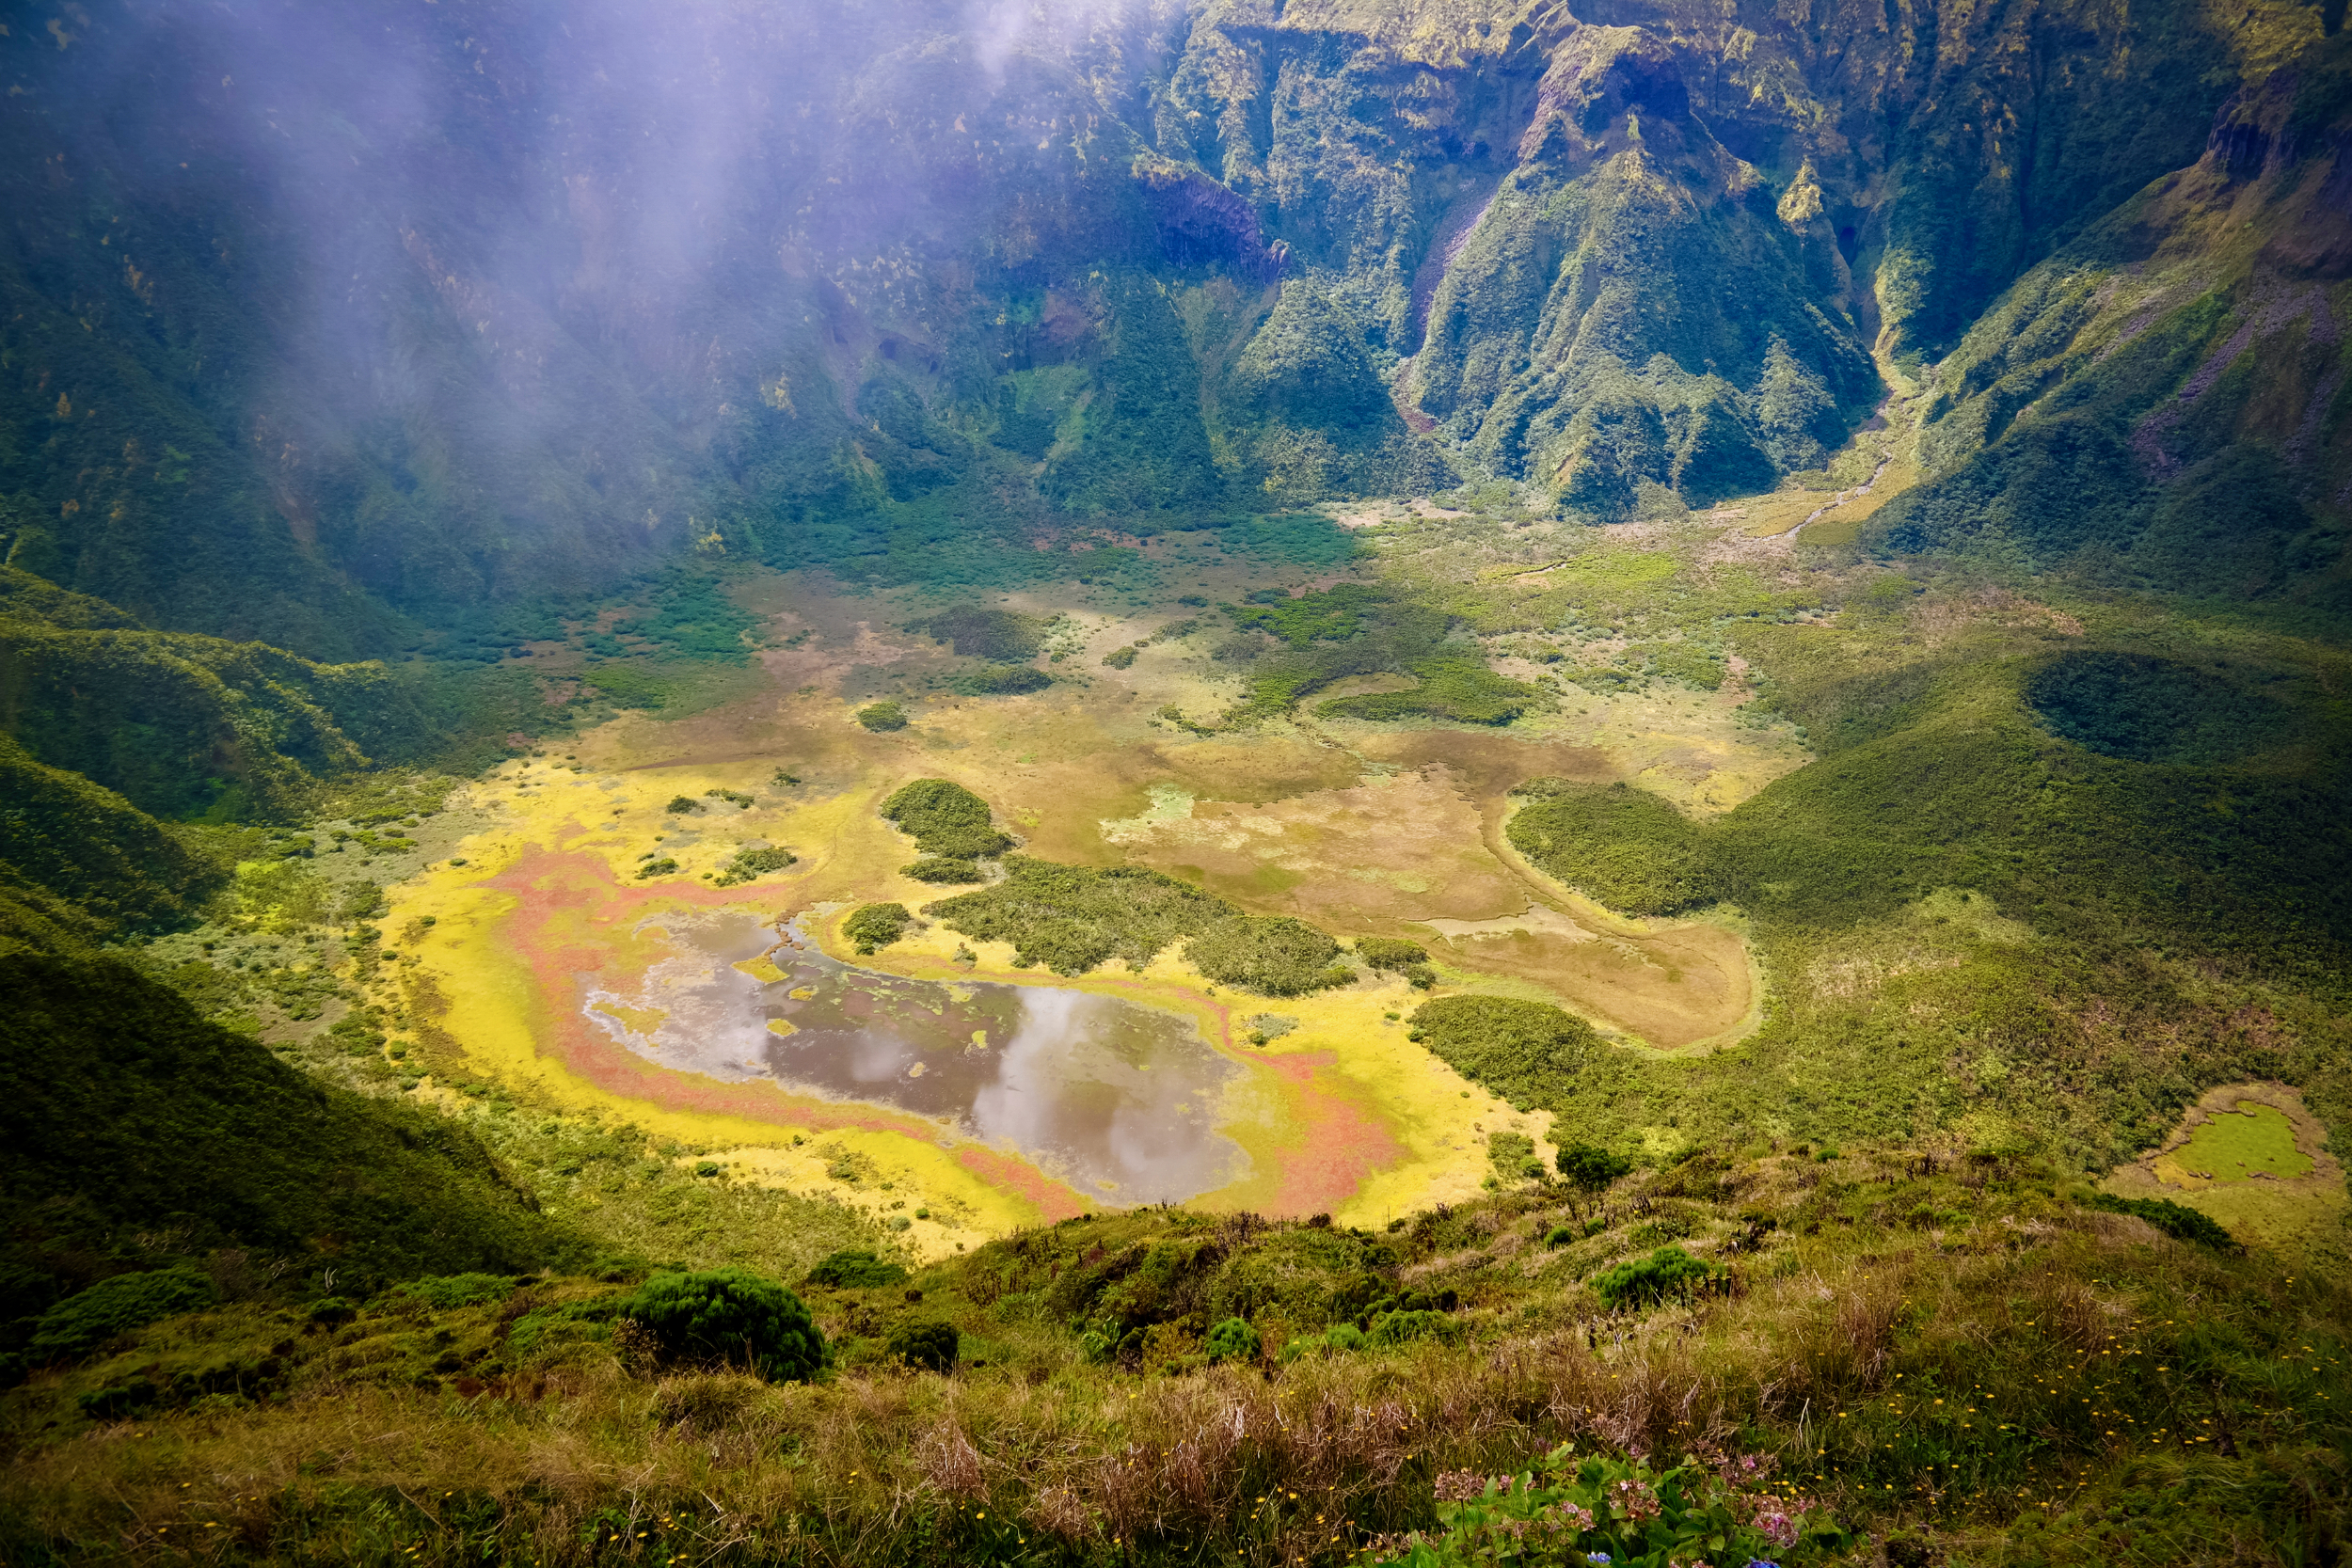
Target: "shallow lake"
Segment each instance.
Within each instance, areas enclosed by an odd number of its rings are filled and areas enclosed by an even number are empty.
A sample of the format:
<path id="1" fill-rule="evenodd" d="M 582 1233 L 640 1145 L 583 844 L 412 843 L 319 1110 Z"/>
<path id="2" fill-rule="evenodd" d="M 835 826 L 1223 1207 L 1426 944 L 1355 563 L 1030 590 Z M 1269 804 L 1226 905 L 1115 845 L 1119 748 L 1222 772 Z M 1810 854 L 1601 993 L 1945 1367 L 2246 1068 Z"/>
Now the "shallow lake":
<path id="1" fill-rule="evenodd" d="M 954 1124 L 963 1134 L 1017 1154 L 1098 1200 L 1123 1205 L 1181 1200 L 1230 1183 L 1248 1172 L 1248 1155 L 1216 1129 L 1221 1100 L 1241 1070 L 1212 1049 L 1190 1020 L 1115 998 L 1056 987 L 915 980 L 848 966 L 802 942 L 799 933 L 743 915 L 662 916 L 645 923 L 665 931 L 677 950 L 651 966 L 635 995 L 592 990 L 584 999 L 588 1019 L 633 1051 L 668 1068 L 736 1081 L 766 1076 L 801 1094 L 877 1104 Z"/>

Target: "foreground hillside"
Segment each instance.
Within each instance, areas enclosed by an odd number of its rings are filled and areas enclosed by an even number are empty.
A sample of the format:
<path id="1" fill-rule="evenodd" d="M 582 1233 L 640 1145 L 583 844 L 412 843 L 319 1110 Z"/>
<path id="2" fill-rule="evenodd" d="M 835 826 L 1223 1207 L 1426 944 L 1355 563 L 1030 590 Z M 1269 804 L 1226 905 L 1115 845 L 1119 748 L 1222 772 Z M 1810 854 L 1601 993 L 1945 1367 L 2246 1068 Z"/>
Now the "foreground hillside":
<path id="1" fill-rule="evenodd" d="M 2107 1213 L 2031 1160 L 1943 1161 L 1905 1150 L 1711 1150 L 1608 1184 L 1516 1181 L 1479 1202 L 1406 1215 L 1382 1231 L 1172 1211 L 1082 1217 L 914 1272 L 849 1252 L 801 1281 L 831 1364 L 805 1385 L 671 1362 L 630 1334 L 634 1275 L 475 1274 L 414 1280 L 360 1300 L 305 1300 L 248 1283 L 204 1306 L 105 1338 L 7 1396 L 6 1550 L 12 1560 L 711 1562 L 1346 1562 L 1397 1549 L 1395 1535 L 1437 1527 L 1450 1472 L 1511 1475 L 1555 1448 L 1725 1473 L 1804 1526 L 1795 1560 L 2035 1564 L 2328 1560 L 2346 1539 L 2344 1282 L 2215 1246 L 2178 1209 Z"/>

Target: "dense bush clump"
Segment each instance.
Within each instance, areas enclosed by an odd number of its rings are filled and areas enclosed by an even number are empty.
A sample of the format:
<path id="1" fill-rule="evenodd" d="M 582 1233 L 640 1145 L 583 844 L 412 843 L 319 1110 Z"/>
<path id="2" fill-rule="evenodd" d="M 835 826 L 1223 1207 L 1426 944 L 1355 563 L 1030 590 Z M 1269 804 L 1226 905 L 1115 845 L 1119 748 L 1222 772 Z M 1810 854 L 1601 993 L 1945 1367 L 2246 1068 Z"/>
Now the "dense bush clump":
<path id="1" fill-rule="evenodd" d="M 870 732 L 882 733 L 893 732 L 905 729 L 911 721 L 902 705 L 898 702 L 886 700 L 868 705 L 857 710 L 854 716 L 860 725 Z"/>
<path id="2" fill-rule="evenodd" d="M 212 1305 L 219 1294 L 211 1277 L 192 1268 L 177 1267 L 163 1270 L 119 1275 L 106 1278 L 49 1308 L 39 1320 L 26 1358 L 35 1366 L 83 1354 L 115 1337 L 165 1317 Z"/>
<path id="3" fill-rule="evenodd" d="M 1035 658 L 1042 645 L 1045 625 L 1041 619 L 1002 609 L 975 606 L 958 606 L 908 624 L 908 630 L 951 645 L 959 656 L 1006 663 Z"/>
<path id="4" fill-rule="evenodd" d="M 928 855 L 901 868 L 900 874 L 911 879 L 934 884 L 976 884 L 987 881 L 987 875 L 974 860 Z"/>
<path id="5" fill-rule="evenodd" d="M 912 1367 L 942 1373 L 951 1372 L 957 1366 L 960 1351 L 960 1336 L 953 1324 L 938 1322 L 908 1322 L 894 1329 L 884 1344 L 887 1354 Z"/>
<path id="6" fill-rule="evenodd" d="M 1468 1078 L 1514 1103 L 1553 1105 L 1565 1101 L 1575 1080 L 1602 1040 L 1589 1024 L 1555 1006 L 1524 1000 L 1487 996 L 1457 996 L 1425 1003 L 1410 1016 L 1410 1036 Z"/>
<path id="7" fill-rule="evenodd" d="M 1247 1362 L 1256 1360 L 1262 1353 L 1263 1342 L 1259 1332 L 1245 1319 L 1236 1317 L 1222 1320 L 1212 1326 L 1205 1339 L 1205 1351 L 1211 1362 L 1234 1361 Z"/>
<path id="8" fill-rule="evenodd" d="M 1058 974 L 1076 975 L 1117 958 L 1139 969 L 1178 940 L 1185 940 L 1187 959 L 1213 980 L 1268 995 L 1296 995 L 1352 980 L 1354 972 L 1337 963 L 1339 945 L 1327 935 L 1295 920 L 1249 918 L 1226 902 L 1168 876 L 1138 866 L 1076 867 L 1013 855 L 1005 861 L 1006 879 L 993 887 L 928 905 L 924 911 L 950 929 L 979 940 L 1010 942 L 1019 966 L 1043 963 Z"/>
<path id="9" fill-rule="evenodd" d="M 915 920 L 903 904 L 893 902 L 865 905 L 851 912 L 842 927 L 843 934 L 852 940 L 860 956 L 868 956 L 898 940 Z"/>
<path id="10" fill-rule="evenodd" d="M 1645 1257 L 1627 1259 L 1596 1275 L 1590 1285 L 1603 1302 L 1613 1308 L 1642 1308 L 1673 1297 L 1687 1296 L 1711 1283 L 1721 1272 L 1675 1245 L 1665 1245 Z"/>
<path id="11" fill-rule="evenodd" d="M 810 1269 L 803 1283 L 838 1289 L 870 1289 L 900 1283 L 909 1277 L 908 1270 L 898 1262 L 881 1258 L 870 1248 L 845 1248 L 834 1252 Z"/>
<path id="12" fill-rule="evenodd" d="M 731 1269 L 655 1275 L 625 1303 L 620 1313 L 649 1336 L 664 1361 L 683 1365 L 730 1365 L 748 1368 L 771 1382 L 809 1380 L 825 1365 L 824 1341 L 802 1300 L 783 1286 L 744 1270 Z"/>
<path id="13" fill-rule="evenodd" d="M 2198 1243 L 2224 1251 L 2239 1250 L 2239 1244 L 2227 1229 L 2201 1211 L 2166 1199 L 2131 1198 L 2105 1193 L 2092 1193 L 2083 1199 L 2086 1206 L 2106 1212 L 2129 1214 L 2141 1218 L 2176 1240 Z"/>
<path id="14" fill-rule="evenodd" d="M 1715 896 L 1701 829 L 1661 798 L 1621 783 L 1603 785 L 1549 777 L 1519 785 L 1511 793 L 1520 803 L 1505 826 L 1511 844 L 1538 867 L 1611 909 L 1635 914 L 1661 914 L 1711 901 Z"/>
<path id="15" fill-rule="evenodd" d="M 943 779 L 918 779 L 900 787 L 882 803 L 878 814 L 913 838 L 923 855 L 966 861 L 997 855 L 1012 846 L 1012 840 L 993 826 L 992 811 L 984 800 L 958 784 Z"/>
<path id="16" fill-rule="evenodd" d="M 1338 963 L 1339 944 L 1326 933 L 1290 917 L 1255 918 L 1236 915 L 1217 921 L 1186 942 L 1185 958 L 1209 978 L 1263 995 L 1295 996 L 1352 982 L 1353 972 Z"/>
<path id="17" fill-rule="evenodd" d="M 797 858 L 787 849 L 778 847 L 740 849 L 723 866 L 715 880 L 718 886 L 733 886 L 751 881 L 763 875 L 787 868 L 796 863 Z"/>
<path id="18" fill-rule="evenodd" d="M 1631 1161 L 1624 1156 L 1591 1145 L 1576 1143 L 1559 1148 L 1555 1156 L 1555 1165 L 1561 1176 L 1580 1190 L 1590 1193 L 1602 1191 L 1635 1168 Z"/>
<path id="19" fill-rule="evenodd" d="M 948 677 L 950 688 L 965 695 L 978 696 L 1028 694 L 1044 689 L 1053 684 L 1051 675 L 1029 664 L 987 664 Z"/>

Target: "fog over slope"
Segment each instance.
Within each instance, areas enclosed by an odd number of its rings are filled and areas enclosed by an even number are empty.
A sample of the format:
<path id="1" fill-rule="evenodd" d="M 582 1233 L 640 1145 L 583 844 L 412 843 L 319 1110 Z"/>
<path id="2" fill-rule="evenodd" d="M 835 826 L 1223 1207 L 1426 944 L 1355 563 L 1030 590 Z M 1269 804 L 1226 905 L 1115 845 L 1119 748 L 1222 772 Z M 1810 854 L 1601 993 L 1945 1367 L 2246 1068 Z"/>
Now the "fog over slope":
<path id="1" fill-rule="evenodd" d="M 2345 182 L 2334 173 L 2344 80 L 2319 8 L 2058 4 L 1954 11 L 1910 5 L 1505 7 L 1357 4 L 216 5 L 114 1 L 23 11 L 4 40 L 0 488 L 14 562 L 165 624 L 347 657 L 398 644 L 397 612 L 434 622 L 464 601 L 604 584 L 698 538 L 781 564 L 821 561 L 873 574 L 945 537 L 1025 535 L 1087 519 L 1120 526 L 1496 476 L 1542 487 L 1568 515 L 1609 521 L 1666 497 L 1703 505 L 1816 466 L 1880 401 L 1881 370 L 1939 358 L 2036 262 L 2137 266 L 2155 241 L 2110 215 L 2153 182 L 2201 168 L 2214 207 L 2250 202 L 2294 241 L 2231 260 L 2198 235 L 2199 276 L 2160 305 L 2204 310 L 2159 397 L 2231 339 L 2261 274 L 2340 277 Z M 2269 309 L 2265 322 L 2325 350 L 2252 428 L 2289 465 L 2289 498 L 2332 512 L 2344 479 L 2333 404 L 2306 418 L 2335 339 Z M 2010 308 L 2005 330 L 2063 341 L 2080 328 Z M 1955 468 L 1999 429 L 1980 422 L 1937 451 Z"/>

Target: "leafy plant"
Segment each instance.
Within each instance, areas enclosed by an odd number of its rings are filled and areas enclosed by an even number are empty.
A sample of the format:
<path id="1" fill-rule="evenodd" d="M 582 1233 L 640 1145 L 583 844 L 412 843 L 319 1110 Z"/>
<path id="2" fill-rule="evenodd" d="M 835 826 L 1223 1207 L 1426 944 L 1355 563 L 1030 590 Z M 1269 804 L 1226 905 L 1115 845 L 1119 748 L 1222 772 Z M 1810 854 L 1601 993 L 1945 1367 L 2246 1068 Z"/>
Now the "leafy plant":
<path id="1" fill-rule="evenodd" d="M 892 1330 L 885 1343 L 886 1354 L 913 1367 L 942 1373 L 951 1372 L 957 1365 L 960 1350 L 960 1334 L 954 1325 L 942 1322 L 908 1322 Z"/>
<path id="2" fill-rule="evenodd" d="M 1625 1260 L 1595 1276 L 1590 1284 L 1605 1304 L 1613 1308 L 1643 1308 L 1672 1297 L 1686 1297 L 1709 1285 L 1719 1276 L 1720 1271 L 1685 1252 L 1680 1246 L 1665 1245 L 1643 1258 Z"/>
<path id="3" fill-rule="evenodd" d="M 2202 1212 L 2167 1199 L 2133 1198 L 2095 1192 L 2085 1195 L 2081 1201 L 2088 1207 L 2110 1212 L 2130 1214 L 2144 1220 L 2176 1240 L 2193 1243 L 2227 1252 L 2241 1251 L 2240 1245 L 2226 1228 Z"/>
<path id="4" fill-rule="evenodd" d="M 1406 971 L 1428 963 L 1428 953 L 1419 943 L 1396 939 L 1368 937 L 1359 939 L 1355 945 L 1358 953 L 1371 968 L 1382 971 Z"/>
<path id="5" fill-rule="evenodd" d="M 967 861 L 997 855 L 1011 847 L 1011 839 L 993 826 L 991 809 L 982 798 L 952 781 L 932 778 L 914 780 L 894 792 L 878 807 L 879 815 L 911 836 L 925 856 Z"/>
<path id="6" fill-rule="evenodd" d="M 901 705 L 894 700 L 884 700 L 868 705 L 856 710 L 854 717 L 860 725 L 870 732 L 886 733 L 906 729 L 910 721 Z"/>
<path id="7" fill-rule="evenodd" d="M 1219 1321 L 1211 1327 L 1204 1342 L 1206 1353 L 1211 1362 L 1232 1361 L 1248 1362 L 1256 1360 L 1262 1353 L 1263 1343 L 1258 1331 L 1245 1319 L 1234 1317 Z"/>
<path id="8" fill-rule="evenodd" d="M 784 869 L 796 863 L 797 858 L 787 849 L 778 847 L 739 849 L 721 870 L 714 882 L 720 886 L 732 886 L 751 881 L 761 876 Z"/>
<path id="9" fill-rule="evenodd" d="M 113 1275 L 56 1304 L 41 1315 L 35 1328 L 27 1354 L 35 1365 L 81 1355 L 115 1337 L 165 1317 L 210 1306 L 218 1299 L 218 1290 L 209 1276 L 192 1268 L 175 1268 Z"/>
<path id="10" fill-rule="evenodd" d="M 988 664 L 949 677 L 948 684 L 952 689 L 971 696 L 1027 694 L 1045 689 L 1053 684 L 1053 677 L 1044 672 L 1027 664 Z"/>
<path id="11" fill-rule="evenodd" d="M 843 924 L 842 932 L 852 941 L 860 956 L 868 956 L 898 940 L 915 921 L 904 905 L 893 902 L 862 906 L 851 913 Z"/>
<path id="12" fill-rule="evenodd" d="M 659 1274 L 647 1280 L 618 1310 L 649 1337 L 664 1360 L 677 1365 L 743 1365 L 771 1382 L 810 1380 L 825 1365 L 825 1343 L 801 1299 L 782 1285 L 744 1270 L 731 1268 L 702 1272 Z"/>
<path id="13" fill-rule="evenodd" d="M 1417 1008 L 1408 1020 L 1408 1034 L 1465 1076 L 1508 1101 L 1549 1107 L 1565 1102 L 1601 1040 L 1588 1023 L 1549 1004 L 1493 996 L 1460 996 L 1433 1000 Z"/>
<path id="14" fill-rule="evenodd" d="M 1603 785 L 1549 777 L 1520 784 L 1511 794 L 1520 803 L 1507 822 L 1506 832 L 1513 846 L 1543 870 L 1614 911 L 1655 915 L 1710 901 L 1716 895 L 1701 830 L 1663 799 L 1620 783 Z"/>
<path id="15" fill-rule="evenodd" d="M 927 856 L 901 868 L 900 874 L 912 879 L 933 884 L 974 884 L 985 882 L 988 877 L 974 860 Z"/>
<path id="16" fill-rule="evenodd" d="M 1589 1144 L 1574 1143 L 1560 1148 L 1555 1154 L 1555 1165 L 1560 1175 L 1580 1190 L 1588 1193 L 1598 1193 L 1635 1168 L 1630 1159 Z"/>
<path id="17" fill-rule="evenodd" d="M 871 1289 L 901 1283 L 910 1276 L 907 1270 L 896 1261 L 882 1259 L 872 1248 L 844 1248 L 830 1254 L 808 1271 L 804 1283 L 838 1289 Z"/>
<path id="18" fill-rule="evenodd" d="M 1577 1455 L 1567 1444 L 1518 1475 L 1486 1476 L 1468 1471 L 1442 1472 L 1435 1481 L 1439 1529 L 1383 1541 L 1373 1560 L 1389 1568 L 1463 1568 L 1472 1564 L 1593 1563 L 1618 1568 L 1678 1568 L 1702 1562 L 1794 1565 L 1825 1560 L 1846 1549 L 1851 1539 L 1817 1499 L 1799 1493 L 1776 1495 L 1762 1486 L 1772 1462 L 1751 1458 L 1709 1470 L 1689 1463 L 1659 1473 L 1640 1460 Z"/>

